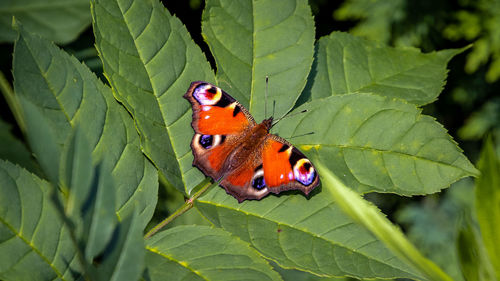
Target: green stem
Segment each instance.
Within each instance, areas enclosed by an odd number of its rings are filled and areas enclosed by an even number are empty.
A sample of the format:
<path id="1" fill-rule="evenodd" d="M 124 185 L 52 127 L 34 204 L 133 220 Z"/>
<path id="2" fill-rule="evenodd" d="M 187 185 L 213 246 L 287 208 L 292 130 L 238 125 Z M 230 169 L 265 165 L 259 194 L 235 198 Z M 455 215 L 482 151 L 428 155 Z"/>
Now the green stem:
<path id="1" fill-rule="evenodd" d="M 22 116 L 22 113 L 20 105 L 18 101 L 10 84 L 5 77 L 3 73 L 3 72 L 0 71 L 0 91 L 2 92 L 5 99 L 6 100 L 9 107 L 15 118 L 22 133 L 25 134 L 26 130 L 25 128 L 26 128 L 24 120 Z"/>
<path id="2" fill-rule="evenodd" d="M 211 184 L 208 178 L 199 184 L 204 186 L 198 191 L 190 198 L 186 200 L 184 204 L 172 214 L 153 228 L 143 237 L 146 239 L 148 239 L 164 227 L 169 223 L 179 216 L 183 214 L 194 206 L 194 202 L 206 191 L 213 186 L 218 185 L 218 182 Z"/>

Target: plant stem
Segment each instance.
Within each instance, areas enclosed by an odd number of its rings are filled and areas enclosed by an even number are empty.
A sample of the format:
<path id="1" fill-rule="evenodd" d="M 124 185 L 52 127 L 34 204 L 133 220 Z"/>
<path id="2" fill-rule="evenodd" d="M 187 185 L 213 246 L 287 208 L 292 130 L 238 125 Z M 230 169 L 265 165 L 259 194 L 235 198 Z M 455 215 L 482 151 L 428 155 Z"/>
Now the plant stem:
<path id="1" fill-rule="evenodd" d="M 218 182 L 213 183 L 207 182 L 210 179 L 206 179 L 199 184 L 204 186 L 198 191 L 190 198 L 186 200 L 184 204 L 172 214 L 153 228 L 143 237 L 146 239 L 148 239 L 176 218 L 184 213 L 190 209 L 194 206 L 194 201 L 200 197 L 206 191 L 213 186 L 218 185 Z"/>
<path id="2" fill-rule="evenodd" d="M 25 133 L 26 129 L 20 105 L 9 82 L 8 82 L 3 73 L 3 72 L 0 71 L 0 91 L 2 92 L 5 99 L 13 115 L 17 122 L 20 129 L 23 134 Z"/>

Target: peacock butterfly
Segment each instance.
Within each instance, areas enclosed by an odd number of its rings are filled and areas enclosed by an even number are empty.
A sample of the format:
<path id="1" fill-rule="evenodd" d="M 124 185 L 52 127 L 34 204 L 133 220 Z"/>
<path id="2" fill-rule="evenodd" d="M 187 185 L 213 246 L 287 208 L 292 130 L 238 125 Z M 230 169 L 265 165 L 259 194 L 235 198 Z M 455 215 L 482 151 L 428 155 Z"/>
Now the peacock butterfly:
<path id="1" fill-rule="evenodd" d="M 192 82 L 184 97 L 191 103 L 193 111 L 191 124 L 195 134 L 191 142 L 191 147 L 194 157 L 193 165 L 199 169 L 207 176 L 215 180 L 220 180 L 220 185 L 240 202 L 249 199 L 260 199 L 271 192 L 276 194 L 286 190 L 302 190 L 306 195 L 319 184 L 319 177 L 312 163 L 296 148 L 283 138 L 269 133 L 272 126 L 273 117 L 266 119 L 258 125 L 249 112 L 241 104 L 228 94 L 212 84 L 201 81 Z"/>

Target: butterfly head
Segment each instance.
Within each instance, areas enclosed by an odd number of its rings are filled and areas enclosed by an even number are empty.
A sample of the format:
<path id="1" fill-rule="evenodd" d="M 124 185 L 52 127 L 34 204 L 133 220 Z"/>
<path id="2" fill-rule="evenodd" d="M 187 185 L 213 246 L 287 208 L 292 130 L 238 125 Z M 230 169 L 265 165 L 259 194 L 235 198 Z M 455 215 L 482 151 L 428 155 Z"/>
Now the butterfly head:
<path id="1" fill-rule="evenodd" d="M 260 123 L 266 128 L 267 132 L 269 132 L 273 125 L 272 123 L 273 121 L 273 117 L 271 117 L 269 118 L 262 121 L 264 122 Z"/>

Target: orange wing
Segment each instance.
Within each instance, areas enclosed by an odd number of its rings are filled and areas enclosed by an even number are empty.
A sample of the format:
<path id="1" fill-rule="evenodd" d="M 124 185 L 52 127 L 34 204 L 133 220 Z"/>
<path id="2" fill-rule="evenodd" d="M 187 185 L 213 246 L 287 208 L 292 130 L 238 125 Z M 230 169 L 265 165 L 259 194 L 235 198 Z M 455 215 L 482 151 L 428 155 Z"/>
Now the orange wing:
<path id="1" fill-rule="evenodd" d="M 265 143 L 262 151 L 263 171 L 264 182 L 271 192 L 276 193 L 286 190 L 298 189 L 307 194 L 319 184 L 319 178 L 314 167 L 307 157 L 285 140 L 275 135 L 269 135 Z"/>
<path id="2" fill-rule="evenodd" d="M 286 190 L 300 190 L 307 195 L 312 190 L 319 184 L 319 177 L 315 169 L 311 163 L 300 151 L 285 140 L 275 135 L 268 134 L 263 143 L 255 153 L 242 165 L 230 173 L 222 180 L 221 185 L 225 188 L 228 193 L 232 195 L 240 202 L 247 199 L 260 199 L 271 192 L 277 194 Z"/>
<path id="3" fill-rule="evenodd" d="M 194 156 L 194 160 L 193 165 L 199 168 L 204 174 L 217 180 L 222 176 L 223 172 L 224 163 L 234 146 L 238 142 L 245 131 L 256 125 L 253 118 L 244 107 L 228 94 L 217 87 L 206 82 L 199 81 L 191 83 L 190 87 L 184 96 L 191 104 L 193 112 L 191 124 L 195 132 L 191 145 Z"/>
<path id="4" fill-rule="evenodd" d="M 191 145 L 194 156 L 193 165 L 199 168 L 205 175 L 217 180 L 221 179 L 220 185 L 240 202 L 247 199 L 260 199 L 271 192 L 276 194 L 285 190 L 300 190 L 307 194 L 319 184 L 319 176 L 311 163 L 300 151 L 285 140 L 275 135 L 269 134 L 273 118 L 268 119 L 257 125 L 247 110 L 233 98 L 219 88 L 207 82 L 193 82 L 184 97 L 191 103 L 193 111 L 192 126 L 195 132 Z"/>

